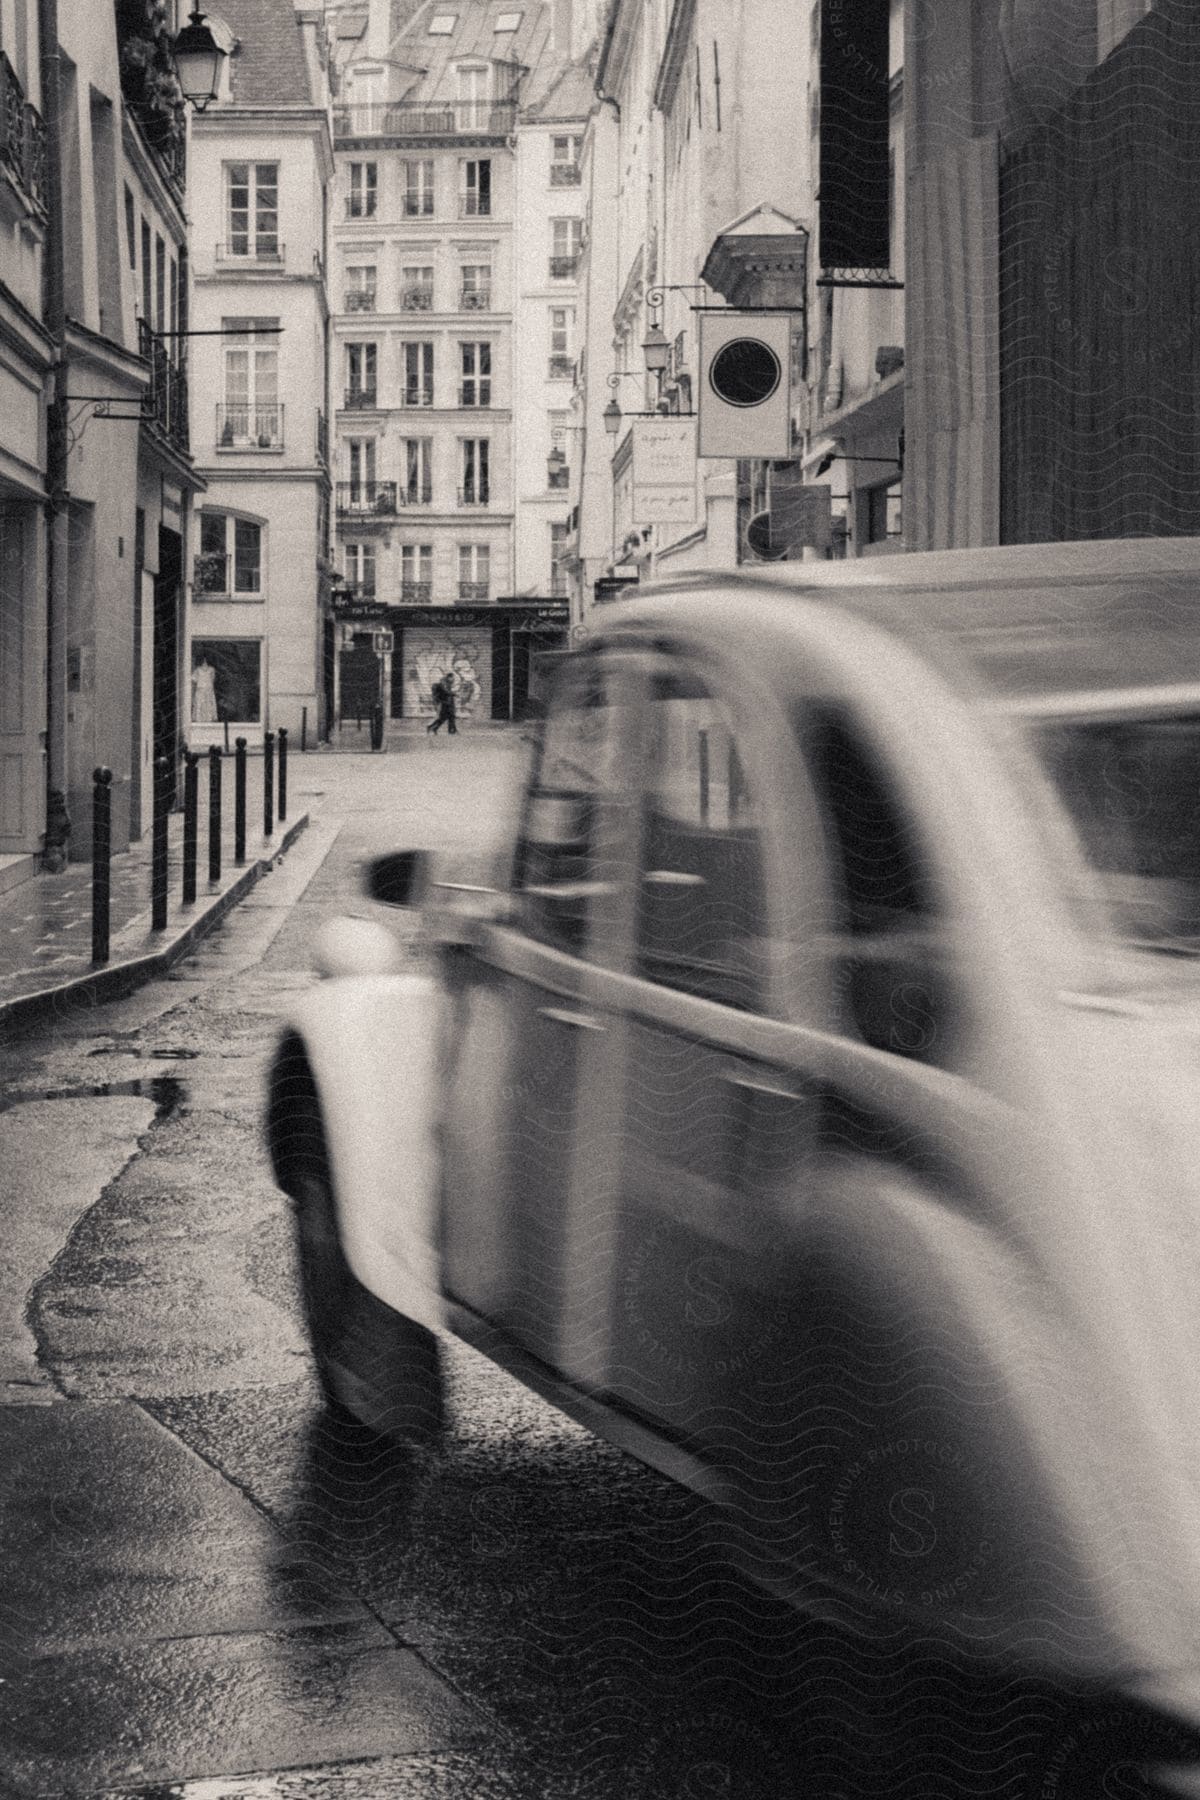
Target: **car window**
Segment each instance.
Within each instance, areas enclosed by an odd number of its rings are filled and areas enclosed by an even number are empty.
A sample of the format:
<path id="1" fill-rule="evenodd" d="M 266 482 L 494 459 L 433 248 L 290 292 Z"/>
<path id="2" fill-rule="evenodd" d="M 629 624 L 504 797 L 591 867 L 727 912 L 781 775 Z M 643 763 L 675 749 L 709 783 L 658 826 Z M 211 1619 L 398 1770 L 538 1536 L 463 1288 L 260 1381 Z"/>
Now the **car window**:
<path id="1" fill-rule="evenodd" d="M 882 758 L 848 718 L 832 712 L 806 718 L 803 732 L 812 782 L 825 820 L 830 851 L 834 913 L 833 988 L 841 1025 L 873 1048 L 952 1067 L 960 1023 L 948 950 L 948 933 L 926 842 Z"/>
<path id="2" fill-rule="evenodd" d="M 574 955 L 583 955 L 604 902 L 614 894 L 618 869 L 612 838 L 612 807 L 618 775 L 618 727 L 611 672 L 595 655 L 562 667 L 548 703 L 524 807 L 514 883 L 522 927 L 536 940 Z"/>
<path id="3" fill-rule="evenodd" d="M 652 681 L 642 810 L 636 932 L 636 973 L 659 984 L 741 1008 L 764 1007 L 766 910 L 760 816 L 747 781 L 730 713 L 697 677 L 664 674 Z"/>

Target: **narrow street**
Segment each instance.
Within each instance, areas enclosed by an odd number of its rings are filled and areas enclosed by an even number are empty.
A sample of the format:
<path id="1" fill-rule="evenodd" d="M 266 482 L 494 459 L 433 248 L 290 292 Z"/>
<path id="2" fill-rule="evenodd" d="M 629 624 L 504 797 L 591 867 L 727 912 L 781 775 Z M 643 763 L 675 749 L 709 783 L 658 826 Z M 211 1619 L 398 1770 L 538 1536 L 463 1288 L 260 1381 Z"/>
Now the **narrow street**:
<path id="1" fill-rule="evenodd" d="M 9 1796 L 179 1796 L 181 1800 L 533 1796 L 777 1795 L 790 1791 L 785 1750 L 744 1704 L 765 1621 L 713 1578 L 692 1500 L 568 1423 L 467 1349 L 450 1344 L 451 1432 L 438 1457 L 422 1464 L 351 1442 L 323 1413 L 300 1322 L 288 1203 L 271 1181 L 261 1126 L 264 1074 L 282 1015 L 309 982 L 313 934 L 338 911 L 374 912 L 357 887 L 361 861 L 384 848 L 427 844 L 481 869 L 507 815 L 525 749 L 517 734 L 494 733 L 379 756 L 298 757 L 294 789 L 312 822 L 289 855 L 188 963 L 122 1003 L 76 1014 L 0 1051 L 0 1140 L 13 1223 L 0 1257 L 0 1793 Z"/>

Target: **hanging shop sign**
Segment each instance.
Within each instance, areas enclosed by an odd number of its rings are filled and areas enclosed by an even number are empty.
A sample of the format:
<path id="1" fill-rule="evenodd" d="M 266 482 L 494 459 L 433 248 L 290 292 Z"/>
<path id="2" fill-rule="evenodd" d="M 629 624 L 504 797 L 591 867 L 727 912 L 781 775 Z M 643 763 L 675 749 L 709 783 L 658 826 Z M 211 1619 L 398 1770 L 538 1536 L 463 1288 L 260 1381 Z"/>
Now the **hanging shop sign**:
<path id="1" fill-rule="evenodd" d="M 699 312 L 698 453 L 700 457 L 786 458 L 790 452 L 792 313 L 743 312 L 721 309 Z"/>
<path id="2" fill-rule="evenodd" d="M 634 420 L 632 430 L 632 515 L 641 524 L 694 525 L 696 518 L 696 439 L 694 419 L 664 418 Z"/>

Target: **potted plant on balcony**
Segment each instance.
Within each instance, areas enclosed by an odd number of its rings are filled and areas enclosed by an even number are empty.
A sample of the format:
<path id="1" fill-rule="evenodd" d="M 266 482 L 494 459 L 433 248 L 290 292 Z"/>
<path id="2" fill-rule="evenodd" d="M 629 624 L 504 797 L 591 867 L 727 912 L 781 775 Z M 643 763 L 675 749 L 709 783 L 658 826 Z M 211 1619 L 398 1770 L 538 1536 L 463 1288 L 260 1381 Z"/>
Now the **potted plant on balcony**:
<path id="1" fill-rule="evenodd" d="M 147 143 L 173 165 L 182 148 L 186 130 L 183 99 L 176 75 L 172 50 L 171 28 L 166 0 L 117 0 L 116 13 L 122 94 Z"/>

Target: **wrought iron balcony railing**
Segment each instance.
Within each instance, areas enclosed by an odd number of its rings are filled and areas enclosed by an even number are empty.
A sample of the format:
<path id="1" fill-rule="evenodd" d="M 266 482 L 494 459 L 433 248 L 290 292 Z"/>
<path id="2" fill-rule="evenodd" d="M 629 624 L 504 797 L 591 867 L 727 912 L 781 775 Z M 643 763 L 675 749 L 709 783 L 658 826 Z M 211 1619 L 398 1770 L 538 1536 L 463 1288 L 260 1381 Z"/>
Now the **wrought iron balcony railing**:
<path id="1" fill-rule="evenodd" d="M 252 242 L 248 237 L 224 240 L 215 246 L 215 261 L 221 264 L 236 264 L 241 266 L 282 268 L 285 264 L 285 245 L 273 237 L 261 236 Z"/>
<path id="2" fill-rule="evenodd" d="M 350 387 L 345 394 L 344 403 L 346 408 L 352 410 L 368 410 L 375 409 L 377 405 L 377 389 L 374 385 L 367 387 Z"/>
<path id="3" fill-rule="evenodd" d="M 459 216 L 464 218 L 473 217 L 490 217 L 492 213 L 491 196 L 487 194 L 465 193 L 460 195 L 459 204 Z"/>
<path id="4" fill-rule="evenodd" d="M 457 498 L 459 506 L 487 506 L 489 502 L 489 486 L 486 481 L 482 482 L 477 481 L 458 490 Z"/>
<path id="5" fill-rule="evenodd" d="M 400 586 L 400 598 L 402 603 L 426 605 L 432 603 L 432 580 L 402 580 Z"/>
<path id="6" fill-rule="evenodd" d="M 458 584 L 458 597 L 460 601 L 473 602 L 485 602 L 489 599 L 490 585 L 488 581 L 478 581 L 460 580 Z"/>
<path id="7" fill-rule="evenodd" d="M 284 408 L 282 404 L 270 404 L 262 406 L 234 405 L 218 405 L 216 410 L 218 448 L 278 450 L 283 448 Z"/>
<path id="8" fill-rule="evenodd" d="M 581 182 L 581 170 L 578 164 L 568 163 L 552 163 L 550 169 L 550 187 L 557 188 L 578 187 Z"/>
<path id="9" fill-rule="evenodd" d="M 400 302 L 402 311 L 432 311 L 433 301 L 433 288 L 426 284 L 405 286 L 401 291 Z"/>
<path id="10" fill-rule="evenodd" d="M 569 355 L 561 354 L 553 354 L 549 357 L 548 370 L 548 379 L 573 379 L 574 369 L 574 361 Z"/>
<path id="11" fill-rule="evenodd" d="M 351 290 L 345 294 L 345 312 L 374 312 L 376 305 L 376 292 L 374 288 Z"/>
<path id="12" fill-rule="evenodd" d="M 353 138 L 382 136 L 396 138 L 451 138 L 457 136 L 507 136 L 514 130 L 516 118 L 516 102 L 511 100 L 460 100 L 435 103 L 406 101 L 334 106 L 333 123 L 335 142 Z"/>
<path id="13" fill-rule="evenodd" d="M 474 289 L 463 289 L 460 296 L 461 310 L 466 311 L 489 311 L 491 307 L 491 288 L 476 288 Z"/>
<path id="14" fill-rule="evenodd" d="M 345 593 L 354 601 L 366 601 L 373 602 L 376 598 L 376 583 L 374 577 L 361 581 L 345 580 L 342 585 Z"/>
<path id="15" fill-rule="evenodd" d="M 189 453 L 188 397 L 186 365 L 182 355 L 174 360 L 168 352 L 166 342 L 157 336 L 145 320 L 138 319 L 139 354 L 150 364 L 151 376 L 150 386 L 142 401 L 142 416 L 146 423 L 154 426 L 176 450 L 185 455 Z"/>
<path id="16" fill-rule="evenodd" d="M 387 516 L 395 514 L 397 507 L 397 484 L 393 481 L 352 481 L 337 483 L 336 488 L 336 507 L 339 514 Z"/>
<path id="17" fill-rule="evenodd" d="M 406 384 L 402 391 L 402 405 L 407 408 L 425 408 L 432 407 L 434 403 L 434 394 L 433 383 L 424 383 Z"/>
<path id="18" fill-rule="evenodd" d="M 0 161 L 9 171 L 28 199 L 41 210 L 45 210 L 46 152 L 45 127 L 38 111 L 26 101 L 21 84 L 7 56 L 0 52 Z"/>
<path id="19" fill-rule="evenodd" d="M 578 267 L 579 256 L 577 252 L 569 255 L 552 255 L 549 259 L 549 276 L 554 279 L 565 279 L 574 276 Z"/>

